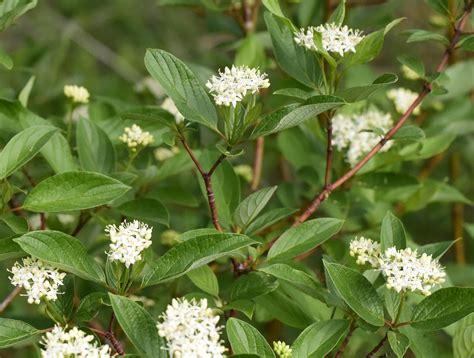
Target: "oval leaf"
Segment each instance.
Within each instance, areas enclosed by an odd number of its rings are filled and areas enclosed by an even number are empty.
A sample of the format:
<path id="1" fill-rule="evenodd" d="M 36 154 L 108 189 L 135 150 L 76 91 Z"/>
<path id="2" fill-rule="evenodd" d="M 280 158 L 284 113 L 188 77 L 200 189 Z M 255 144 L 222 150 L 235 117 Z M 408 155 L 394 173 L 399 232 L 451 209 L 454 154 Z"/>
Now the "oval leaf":
<path id="1" fill-rule="evenodd" d="M 147 221 L 157 222 L 167 226 L 169 225 L 169 215 L 168 211 L 164 205 L 160 201 L 153 199 L 144 198 L 140 198 L 135 200 L 127 202 L 119 206 L 117 210 L 124 215 L 133 218 L 142 220 Z"/>
<path id="2" fill-rule="evenodd" d="M 38 184 L 29 194 L 26 198 L 23 207 L 28 210 L 36 212 L 57 212 L 87 209 L 106 204 L 118 198 L 128 191 L 130 187 L 112 178 L 97 173 L 85 172 L 66 172 L 46 179 Z"/>
<path id="3" fill-rule="evenodd" d="M 256 328 L 245 322 L 231 317 L 227 322 L 226 326 L 226 330 L 232 349 L 235 354 L 255 354 L 261 357 L 275 357 L 275 354 L 266 340 Z"/>
<path id="4" fill-rule="evenodd" d="M 240 227 L 247 227 L 257 216 L 266 205 L 276 191 L 277 187 L 275 186 L 273 187 L 265 188 L 253 193 L 246 198 L 239 204 L 234 213 L 234 222 Z"/>
<path id="5" fill-rule="evenodd" d="M 382 222 L 381 233 L 381 241 L 382 251 L 394 246 L 398 249 L 402 249 L 406 248 L 406 234 L 402 222 L 395 216 L 391 212 L 387 212 Z"/>
<path id="6" fill-rule="evenodd" d="M 22 321 L 11 319 L 4 318 L 0 318 L 0 348 L 5 348 L 28 339 L 34 336 L 41 332 L 29 324 Z"/>
<path id="7" fill-rule="evenodd" d="M 90 256 L 89 256 L 85 247 L 80 240 L 61 232 L 57 231 L 43 230 L 45 231 L 36 231 L 30 232 L 14 240 L 27 253 L 60 269 L 78 276 L 84 279 L 101 283 L 105 282 L 104 272 L 98 263 Z"/>

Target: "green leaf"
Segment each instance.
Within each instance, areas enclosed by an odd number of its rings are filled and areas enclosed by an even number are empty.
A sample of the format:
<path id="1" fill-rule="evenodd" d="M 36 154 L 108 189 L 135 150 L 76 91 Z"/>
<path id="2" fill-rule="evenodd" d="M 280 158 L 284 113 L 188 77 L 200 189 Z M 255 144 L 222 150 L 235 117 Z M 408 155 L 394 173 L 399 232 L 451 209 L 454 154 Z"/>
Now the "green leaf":
<path id="1" fill-rule="evenodd" d="M 262 0 L 263 5 L 272 13 L 277 16 L 280 17 L 284 18 L 285 16 L 282 11 L 279 2 L 279 0 Z"/>
<path id="2" fill-rule="evenodd" d="M 135 302 L 125 297 L 116 295 L 109 293 L 111 304 L 118 322 L 127 336 L 136 348 L 138 350 L 146 355 L 146 357 L 167 357 L 168 355 L 164 347 L 164 342 L 159 336 L 155 321 L 145 309 Z"/>
<path id="3" fill-rule="evenodd" d="M 260 68 L 265 68 L 265 54 L 264 47 L 260 39 L 253 33 L 249 33 L 241 42 L 236 54 L 235 65 L 239 66 L 243 65 L 251 67 Z"/>
<path id="4" fill-rule="evenodd" d="M 429 296 L 423 299 L 420 303 L 416 305 L 412 313 L 411 319 L 413 327 L 422 330 L 436 330 L 447 326 L 459 320 L 470 313 L 474 312 L 474 288 L 449 287 L 440 289 Z"/>
<path id="5" fill-rule="evenodd" d="M 416 126 L 412 125 L 405 125 L 398 130 L 393 137 L 394 140 L 412 140 L 417 141 L 421 140 L 425 138 L 425 134 L 423 130 L 420 128 Z"/>
<path id="6" fill-rule="evenodd" d="M 382 302 L 375 289 L 369 281 L 363 275 L 356 271 L 339 264 L 324 261 L 324 266 L 336 289 L 338 294 L 357 315 L 370 324 L 377 326 L 384 326 L 384 314 Z"/>
<path id="7" fill-rule="evenodd" d="M 449 134 L 441 134 L 429 137 L 419 141 L 420 142 L 413 143 L 406 146 L 399 151 L 399 153 L 403 158 L 403 160 L 419 160 L 429 158 L 437 154 L 445 151 L 449 147 L 456 137 L 455 135 Z"/>
<path id="8" fill-rule="evenodd" d="M 432 41 L 440 42 L 445 45 L 448 45 L 449 43 L 448 39 L 444 36 L 438 33 L 437 33 L 430 31 L 418 29 L 414 29 L 406 32 L 411 34 L 410 35 L 407 39 L 406 43 L 411 43 L 431 40 Z"/>
<path id="9" fill-rule="evenodd" d="M 4 66 L 7 70 L 11 70 L 13 67 L 13 61 L 11 57 L 0 47 L 0 64 Z"/>
<path id="10" fill-rule="evenodd" d="M 169 213 L 166 207 L 159 201 L 154 199 L 143 198 L 139 198 L 134 200 L 126 202 L 118 207 L 117 210 L 125 216 L 132 218 L 148 221 L 160 223 L 164 225 L 169 226 Z"/>
<path id="11" fill-rule="evenodd" d="M 22 131 L 13 137 L 6 145 L 0 153 L 0 180 L 6 178 L 33 158 L 56 132 L 58 130 L 50 126 L 33 126 Z"/>
<path id="12" fill-rule="evenodd" d="M 240 249 L 257 243 L 244 235 L 225 233 L 217 233 L 215 234 L 205 234 L 196 236 L 185 241 L 173 247 L 162 256 L 157 259 L 154 265 L 154 269 L 144 278 L 143 286 L 148 286 L 153 285 L 174 279 L 183 275 L 192 270 L 200 267 L 223 256 L 227 256 Z"/>
<path id="13" fill-rule="evenodd" d="M 186 119 L 190 121 L 202 124 L 214 130 L 217 130 L 217 113 L 208 95 L 198 80 L 189 68 L 184 63 L 174 56 L 162 50 L 156 49 L 148 49 L 145 56 L 145 66 L 150 73 L 162 86 L 166 92 L 173 100 L 179 110 Z"/>
<path id="14" fill-rule="evenodd" d="M 273 92 L 274 95 L 278 95 L 296 98 L 299 99 L 306 101 L 307 100 L 315 95 L 315 92 L 309 92 L 299 88 L 283 88 L 285 89 L 280 89 Z"/>
<path id="15" fill-rule="evenodd" d="M 76 130 L 76 140 L 79 159 L 82 169 L 93 172 L 97 172 L 105 174 L 113 172 L 115 169 L 115 152 L 112 143 L 107 135 L 98 125 L 86 118 L 81 118 L 78 122 Z"/>
<path id="16" fill-rule="evenodd" d="M 23 234 L 27 232 L 29 227 L 28 223 L 24 217 L 13 215 L 7 215 L 5 216 L 0 216 L 0 220 L 4 223 L 11 229 L 13 233 L 18 234 Z"/>
<path id="17" fill-rule="evenodd" d="M 105 282 L 105 276 L 103 270 L 97 262 L 90 256 L 89 256 L 85 247 L 81 241 L 62 232 L 49 230 L 43 230 L 30 232 L 14 240 L 25 252 L 62 270 L 73 274 L 84 279 L 101 283 Z"/>
<path id="18" fill-rule="evenodd" d="M 40 331 L 28 324 L 24 322 L 17 320 L 5 318 L 0 318 L 0 348 L 6 348 L 31 338 L 40 333 Z"/>
<path id="19" fill-rule="evenodd" d="M 344 105 L 346 102 L 341 98 L 333 96 L 323 95 L 311 97 L 301 106 L 290 105 L 279 109 L 263 118 L 253 131 L 251 137 L 254 139 L 261 136 L 265 136 L 274 133 L 296 126 L 311 118 L 315 118 L 319 114 L 328 110 Z"/>
<path id="20" fill-rule="evenodd" d="M 473 52 L 474 50 L 474 35 L 471 34 L 463 38 L 458 42 L 458 46 L 464 50 L 467 51 Z"/>
<path id="21" fill-rule="evenodd" d="M 109 297 L 106 293 L 102 292 L 93 292 L 82 298 L 73 319 L 86 322 L 92 320 L 99 312 L 102 305 L 110 305 L 110 301 Z"/>
<path id="22" fill-rule="evenodd" d="M 66 275 L 63 281 L 63 285 L 60 289 L 60 293 L 55 301 L 50 301 L 46 307 L 46 311 L 53 317 L 56 322 L 63 324 L 67 324 L 70 320 L 74 307 L 74 302 L 73 302 L 75 294 L 74 280 L 74 276 Z"/>
<path id="23" fill-rule="evenodd" d="M 401 302 L 401 295 L 395 291 L 391 289 L 389 289 L 384 285 L 379 288 L 381 291 L 385 304 L 386 309 L 392 320 L 395 320 L 399 310 Z"/>
<path id="24" fill-rule="evenodd" d="M 345 6 L 346 8 L 346 0 L 341 0 L 336 8 L 331 15 L 327 22 L 328 23 L 336 23 L 337 25 L 341 25 L 344 21 L 346 11 Z"/>
<path id="25" fill-rule="evenodd" d="M 33 8 L 37 5 L 37 0 L 10 0 L 0 2 L 0 32 L 4 31 L 5 29 L 14 24 L 17 18 L 21 16 L 25 13 Z"/>
<path id="26" fill-rule="evenodd" d="M 29 97 L 34 84 L 35 80 L 36 77 L 34 75 L 30 77 L 28 81 L 24 87 L 21 91 L 18 97 L 19 102 L 25 107 L 27 107 Z"/>
<path id="27" fill-rule="evenodd" d="M 255 354 L 261 357 L 275 357 L 275 355 L 269 344 L 258 330 L 249 324 L 236 318 L 230 318 L 226 324 L 226 331 L 234 354 Z"/>
<path id="28" fill-rule="evenodd" d="M 397 82 L 398 78 L 395 74 L 387 73 L 376 78 L 372 84 L 368 85 L 352 87 L 340 90 L 335 93 L 335 96 L 339 97 L 345 100 L 346 102 L 351 103 L 364 100 L 368 98 L 372 94 L 378 90 L 386 87 Z"/>
<path id="29" fill-rule="evenodd" d="M 27 210 L 37 212 L 57 212 L 87 209 L 103 205 L 108 203 L 120 197 L 128 191 L 130 187 L 114 179 L 101 174 L 88 172 L 66 172 L 48 178 L 39 183 L 29 194 L 26 198 L 23 207 Z"/>
<path id="30" fill-rule="evenodd" d="M 267 12 L 263 15 L 272 40 L 275 56 L 278 63 L 282 68 L 286 72 L 292 77 L 301 83 L 312 88 L 317 88 L 321 78 L 321 74 L 316 62 L 312 53 L 308 53 L 303 47 L 297 45 L 294 41 L 294 31 L 296 30 L 288 19 L 282 18 Z"/>
<path id="31" fill-rule="evenodd" d="M 187 275 L 194 284 L 199 288 L 205 292 L 217 297 L 219 294 L 219 284 L 216 275 L 213 271 L 208 265 L 204 265 L 187 273 Z"/>
<path id="32" fill-rule="evenodd" d="M 342 228 L 344 221 L 342 220 L 331 218 L 324 218 L 311 220 L 285 231 L 277 241 L 273 245 L 269 251 L 267 258 L 269 262 L 272 262 L 290 259 L 314 248 L 320 245 L 337 233 Z"/>
<path id="33" fill-rule="evenodd" d="M 446 15 L 445 16 L 449 15 L 450 11 L 449 9 L 448 0 L 425 0 L 428 5 L 436 11 L 442 15 Z"/>
<path id="34" fill-rule="evenodd" d="M 275 264 L 259 269 L 259 271 L 264 272 L 277 278 L 278 279 L 290 284 L 291 285 L 296 287 L 303 292 L 324 302 L 325 300 L 325 294 L 324 290 L 318 282 L 311 276 L 305 272 L 294 268 L 288 265 L 284 264 Z"/>
<path id="35" fill-rule="evenodd" d="M 252 235 L 269 227 L 275 223 L 294 213 L 298 211 L 297 209 L 289 208 L 277 208 L 267 212 L 263 214 L 257 218 L 244 230 L 246 235 Z"/>
<path id="36" fill-rule="evenodd" d="M 338 344 L 346 335 L 349 329 L 350 321 L 348 320 L 332 319 L 334 320 L 323 321 L 314 323 L 308 327 L 297 337 L 292 346 L 292 358 L 313 358 L 324 357 L 335 348 Z"/>
<path id="37" fill-rule="evenodd" d="M 415 72 L 419 77 L 424 78 L 425 76 L 425 69 L 423 63 L 415 57 L 407 55 L 402 55 L 397 57 L 397 60 L 402 64 L 406 66 Z"/>
<path id="38" fill-rule="evenodd" d="M 474 314 L 470 314 L 457 323 L 455 331 L 453 336 L 453 340 L 454 358 L 463 358 L 470 357 L 474 356 Z"/>
<path id="39" fill-rule="evenodd" d="M 232 301 L 236 301 L 244 299 L 252 299 L 261 295 L 266 294 L 274 290 L 278 287 L 278 282 L 267 274 L 260 272 L 249 272 L 251 273 L 242 276 L 233 284 L 230 296 Z"/>
<path id="40" fill-rule="evenodd" d="M 395 26 L 405 18 L 398 18 L 389 23 L 385 28 L 375 32 L 370 33 L 362 39 L 356 47 L 356 52 L 345 57 L 343 62 L 347 62 L 350 65 L 361 64 L 366 63 L 371 61 L 377 57 L 381 51 L 384 43 L 384 38 L 387 33 Z"/>
<path id="41" fill-rule="evenodd" d="M 410 344 L 408 337 L 403 334 L 402 333 L 389 331 L 387 334 L 388 336 L 388 340 L 391 348 L 398 358 L 403 358 Z"/>
<path id="42" fill-rule="evenodd" d="M 234 217 L 234 223 L 240 227 L 243 228 L 247 227 L 258 215 L 264 208 L 275 192 L 278 186 L 273 187 L 265 188 L 251 194 L 240 203 L 234 212 L 233 219 Z"/>
<path id="43" fill-rule="evenodd" d="M 382 222 L 381 231 L 381 247 L 382 251 L 394 246 L 398 249 L 402 249 L 406 248 L 406 235 L 405 230 L 401 221 L 395 216 L 391 212 L 387 212 Z"/>
<path id="44" fill-rule="evenodd" d="M 0 261 L 18 258 L 19 257 L 25 256 L 25 252 L 21 249 L 19 245 L 14 242 L 14 238 L 6 238 L 4 239 L 0 239 Z"/>
<path id="45" fill-rule="evenodd" d="M 430 255 L 435 259 L 437 259 L 444 255 L 451 247 L 456 241 L 461 240 L 461 238 L 456 239 L 458 240 L 453 240 L 434 243 L 424 245 L 418 248 L 417 249 L 418 253 L 421 254 L 426 253 L 424 254 Z"/>

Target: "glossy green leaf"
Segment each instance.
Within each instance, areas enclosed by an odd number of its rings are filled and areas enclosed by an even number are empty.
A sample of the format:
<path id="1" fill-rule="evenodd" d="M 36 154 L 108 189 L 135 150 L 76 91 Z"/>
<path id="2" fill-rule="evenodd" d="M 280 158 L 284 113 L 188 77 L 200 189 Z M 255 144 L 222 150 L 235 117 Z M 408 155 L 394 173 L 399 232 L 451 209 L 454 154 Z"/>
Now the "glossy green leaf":
<path id="1" fill-rule="evenodd" d="M 91 320 L 98 314 L 100 309 L 102 305 L 110 305 L 110 300 L 108 294 L 104 292 L 93 292 L 82 298 L 73 319 L 86 322 Z"/>
<path id="2" fill-rule="evenodd" d="M 214 296 L 219 296 L 219 285 L 216 274 L 213 271 L 207 264 L 198 268 L 188 272 L 187 275 L 194 284 L 199 288 L 205 292 L 210 294 Z"/>
<path id="3" fill-rule="evenodd" d="M 18 258 L 26 255 L 25 253 L 18 244 L 14 242 L 14 237 L 9 238 L 1 239 L 0 240 L 0 261 Z"/>
<path id="4" fill-rule="evenodd" d="M 14 24 L 18 17 L 22 16 L 23 14 L 32 9 L 37 5 L 38 0 L 9 0 L 0 2 L 0 32 L 4 30 Z"/>
<path id="5" fill-rule="evenodd" d="M 232 349 L 235 354 L 255 354 L 261 357 L 275 357 L 275 354 L 266 340 L 258 330 L 249 324 L 236 318 L 231 318 L 227 321 L 226 330 Z"/>
<path id="6" fill-rule="evenodd" d="M 474 312 L 474 288 L 449 287 L 440 289 L 429 296 L 423 299 L 420 303 L 416 305 L 412 313 L 411 319 L 413 327 L 422 330 L 436 330 L 447 326 L 459 320 L 470 313 Z"/>
<path id="7" fill-rule="evenodd" d="M 193 237 L 173 247 L 162 256 L 157 259 L 153 266 L 153 270 L 144 278 L 143 286 L 148 286 L 153 285 L 174 279 L 183 275 L 192 270 L 202 266 L 221 257 L 230 255 L 232 252 L 257 243 L 244 235 L 235 234 L 217 233 L 215 234 L 205 234 Z"/>
<path id="8" fill-rule="evenodd" d="M 137 303 L 125 297 L 116 295 L 109 293 L 111 304 L 118 322 L 127 336 L 139 352 L 143 353 L 148 357 L 167 357 L 168 355 L 165 349 L 163 339 L 159 337 L 155 321 L 147 311 Z"/>
<path id="9" fill-rule="evenodd" d="M 169 213 L 166 207 L 159 201 L 154 199 L 143 198 L 139 198 L 134 200 L 126 202 L 120 205 L 117 210 L 125 216 L 129 217 L 131 219 L 137 219 L 146 221 L 157 222 L 167 226 L 169 225 Z"/>
<path id="10" fill-rule="evenodd" d="M 252 235 L 269 227 L 275 223 L 297 212 L 297 209 L 289 208 L 277 208 L 269 211 L 261 215 L 254 220 L 243 232 L 248 235 Z"/>
<path id="11" fill-rule="evenodd" d="M 390 85 L 395 83 L 398 81 L 398 77 L 395 74 L 387 73 L 380 76 L 374 80 L 372 84 L 368 85 L 359 86 L 338 90 L 334 95 L 345 100 L 346 102 L 351 103 L 364 100 L 366 99 L 375 92 L 380 89 L 383 89 Z"/>
<path id="12" fill-rule="evenodd" d="M 334 23 L 338 25 L 342 25 L 343 24 L 346 12 L 346 0 L 341 0 L 336 8 L 332 13 L 330 17 L 327 22 L 328 23 Z"/>
<path id="13" fill-rule="evenodd" d="M 98 125 L 86 118 L 82 118 L 77 122 L 76 135 L 76 140 L 79 159 L 82 169 L 87 171 L 103 173 L 105 174 L 113 172 L 115 169 L 115 152 L 112 143 L 107 135 Z"/>
<path id="14" fill-rule="evenodd" d="M 402 55 L 397 57 L 397 60 L 402 64 L 406 66 L 416 73 L 419 77 L 424 78 L 425 76 L 425 69 L 423 64 L 420 60 L 415 57 L 407 55 Z"/>
<path id="15" fill-rule="evenodd" d="M 148 49 L 145 56 L 145 66 L 153 77 L 159 82 L 166 92 L 173 100 L 179 110 L 186 119 L 190 121 L 199 123 L 215 130 L 217 129 L 217 114 L 215 108 L 206 92 L 191 70 L 180 60 L 171 54 L 159 49 Z"/>
<path id="16" fill-rule="evenodd" d="M 349 330 L 350 322 L 349 320 L 334 319 L 333 320 L 323 321 L 314 323 L 301 332 L 291 347 L 292 349 L 292 358 L 313 358 L 324 357 L 336 347 L 339 342 L 343 339 Z"/>
<path id="17" fill-rule="evenodd" d="M 454 358 L 461 358 L 470 357 L 474 356 L 474 314 L 470 314 L 461 320 L 457 323 L 453 337 L 453 342 Z"/>
<path id="18" fill-rule="evenodd" d="M 12 319 L 4 318 L 0 318 L 0 348 L 6 348 L 31 338 L 40 333 L 40 331 L 28 324 L 22 321 Z"/>
<path id="19" fill-rule="evenodd" d="M 410 344 L 408 337 L 403 334 L 402 333 L 389 331 L 387 334 L 388 336 L 388 341 L 390 345 L 391 348 L 398 358 L 403 358 Z"/>
<path id="20" fill-rule="evenodd" d="M 249 274 L 243 275 L 237 280 L 233 284 L 230 296 L 232 301 L 235 301 L 245 299 L 252 299 L 261 295 L 266 294 L 274 290 L 278 287 L 278 283 L 275 279 L 268 275 L 262 272 L 250 272 Z"/>
<path id="21" fill-rule="evenodd" d="M 273 187 L 265 188 L 251 194 L 246 198 L 239 204 L 234 212 L 233 219 L 234 217 L 234 223 L 243 228 L 247 227 L 258 215 L 264 208 L 275 192 L 277 188 L 276 186 Z"/>
<path id="22" fill-rule="evenodd" d="M 6 178 L 33 158 L 56 132 L 56 128 L 49 126 L 34 126 L 24 130 L 13 137 L 7 144 L 0 153 L 0 180 Z"/>
<path id="23" fill-rule="evenodd" d="M 434 259 L 438 259 L 446 253 L 456 241 L 463 239 L 456 239 L 458 240 L 453 240 L 433 243 L 424 245 L 417 248 L 418 253 L 421 254 L 426 253 L 424 254 L 431 255 Z"/>
<path id="24" fill-rule="evenodd" d="M 407 39 L 406 43 L 411 43 L 425 41 L 433 41 L 440 42 L 445 45 L 448 45 L 449 43 L 448 39 L 444 36 L 438 33 L 430 31 L 419 29 L 413 29 L 415 30 L 406 31 L 410 33 L 410 35 Z"/>
<path id="25" fill-rule="evenodd" d="M 337 233 L 342 227 L 344 221 L 333 218 L 323 218 L 321 219 L 314 219 L 297 226 L 289 229 L 283 233 L 280 237 L 273 245 L 269 251 L 267 258 L 272 262 L 290 259 L 314 248 L 320 245 Z"/>
<path id="26" fill-rule="evenodd" d="M 101 283 L 105 282 L 105 276 L 103 270 L 93 257 L 88 254 L 86 249 L 82 242 L 78 239 L 58 231 L 46 230 L 30 232 L 14 240 L 25 252 L 62 270 L 73 274 L 84 279 Z"/>
<path id="27" fill-rule="evenodd" d="M 29 211 L 42 212 L 56 212 L 80 210 L 100 206 L 108 203 L 120 197 L 130 189 L 130 187 L 116 180 L 98 173 L 84 172 L 65 172 L 46 179 L 39 183 L 29 194 L 26 198 L 23 207 Z"/>
<path id="28" fill-rule="evenodd" d="M 324 265 L 334 285 L 337 292 L 350 308 L 365 321 L 375 326 L 384 326 L 384 314 L 382 301 L 375 289 L 369 281 L 363 275 L 356 271 L 336 263 L 330 263 L 324 260 Z"/>
<path id="29" fill-rule="evenodd" d="M 0 220 L 4 223 L 11 229 L 14 234 L 22 234 L 27 232 L 29 228 L 28 223 L 25 218 L 21 216 L 11 215 L 3 215 L 5 216 L 0 216 Z"/>
<path id="30" fill-rule="evenodd" d="M 0 47 L 0 65 L 4 66 L 7 70 L 11 70 L 13 67 L 13 61 L 11 57 Z"/>
<path id="31" fill-rule="evenodd" d="M 381 245 L 382 251 L 394 246 L 398 249 L 402 249 L 406 248 L 406 235 L 405 230 L 401 221 L 395 216 L 391 212 L 387 212 L 382 222 L 381 233 Z"/>

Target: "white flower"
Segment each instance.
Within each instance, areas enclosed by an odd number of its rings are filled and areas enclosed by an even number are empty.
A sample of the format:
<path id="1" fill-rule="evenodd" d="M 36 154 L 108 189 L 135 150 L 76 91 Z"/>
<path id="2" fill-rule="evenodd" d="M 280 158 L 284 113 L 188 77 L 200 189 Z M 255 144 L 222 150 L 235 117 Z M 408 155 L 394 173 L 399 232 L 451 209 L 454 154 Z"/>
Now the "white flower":
<path id="1" fill-rule="evenodd" d="M 87 89 L 81 86 L 73 85 L 65 85 L 63 90 L 66 97 L 71 98 L 72 102 L 77 103 L 88 103 L 89 101 L 89 97 L 90 95 Z"/>
<path id="2" fill-rule="evenodd" d="M 184 117 L 179 111 L 174 102 L 171 98 L 167 97 L 160 106 L 167 111 L 175 117 L 175 120 L 176 124 L 180 124 L 184 121 Z"/>
<path id="3" fill-rule="evenodd" d="M 49 301 L 55 301 L 57 298 L 59 287 L 63 285 L 63 280 L 66 274 L 60 272 L 52 266 L 32 257 L 29 257 L 22 259 L 22 265 L 17 261 L 9 271 L 12 275 L 9 279 L 13 285 L 24 288 L 28 297 L 28 303 L 32 303 L 39 304 L 42 297 Z"/>
<path id="4" fill-rule="evenodd" d="M 362 265 L 368 263 L 375 268 L 379 267 L 380 249 L 380 244 L 370 239 L 363 237 L 357 237 L 350 242 L 350 255 L 357 258 L 356 259 L 357 264 Z"/>
<path id="5" fill-rule="evenodd" d="M 309 27 L 306 29 L 301 29 L 295 33 L 294 39 L 297 44 L 315 52 L 317 49 L 314 40 L 314 32 L 318 32 L 321 33 L 322 45 L 327 52 L 334 52 L 342 56 L 347 52 L 351 52 L 355 53 L 356 51 L 355 47 L 364 37 L 361 31 L 356 29 L 349 29 L 346 25 L 340 26 L 334 23 L 328 23 L 315 27 Z"/>
<path id="6" fill-rule="evenodd" d="M 255 94 L 262 88 L 266 88 L 270 86 L 270 84 L 266 73 L 262 73 L 257 69 L 244 66 L 232 66 L 232 68 L 225 67 L 224 71 L 219 70 L 219 76 L 212 76 L 209 80 L 206 85 L 213 96 L 217 105 L 231 106 L 235 107 L 238 102 L 242 101 L 247 94 L 251 93 Z"/>
<path id="7" fill-rule="evenodd" d="M 51 331 L 46 333 L 42 338 L 41 343 L 44 348 L 40 351 L 43 358 L 67 358 L 71 357 L 80 358 L 106 358 L 111 357 L 110 347 L 106 345 L 99 346 L 94 340 L 94 335 L 87 335 L 84 331 L 80 330 L 76 327 L 74 327 L 68 331 L 64 328 L 58 325 L 56 325 Z"/>
<path id="8" fill-rule="evenodd" d="M 273 348 L 276 354 L 281 358 L 291 358 L 292 356 L 292 351 L 291 347 L 284 342 L 280 341 L 275 341 L 277 342 L 273 342 Z"/>
<path id="9" fill-rule="evenodd" d="M 416 99 L 418 96 L 418 94 L 414 92 L 404 88 L 399 88 L 395 89 L 392 89 L 387 92 L 387 97 L 393 101 L 395 106 L 396 111 L 401 114 L 405 113 Z M 416 115 L 420 113 L 420 106 L 417 106 L 413 112 Z"/>
<path id="10" fill-rule="evenodd" d="M 158 334 L 166 339 L 169 352 L 172 357 L 193 358 L 223 358 L 226 350 L 220 338 L 220 332 L 223 327 L 217 326 L 219 320 L 219 316 L 215 315 L 212 309 L 208 307 L 206 299 L 201 299 L 198 303 L 194 300 L 190 301 L 183 299 L 173 299 L 172 304 L 167 306 L 166 312 L 162 316 L 162 322 L 157 323 Z"/>
<path id="11" fill-rule="evenodd" d="M 135 220 L 130 223 L 126 221 L 122 222 L 118 228 L 114 225 L 108 225 L 105 231 L 109 234 L 111 241 L 107 255 L 111 261 L 119 261 L 125 264 L 127 268 L 142 259 L 141 252 L 150 246 L 152 242 L 151 240 L 153 228 L 137 220 Z"/>
<path id="12" fill-rule="evenodd" d="M 333 137 L 333 145 L 340 151 L 347 148 L 346 160 L 352 167 L 379 142 L 382 137 L 373 130 L 381 130 L 384 134 L 391 128 L 393 123 L 390 114 L 384 113 L 374 109 L 371 109 L 360 114 L 346 115 L 337 115 L 332 119 Z M 392 143 L 388 142 L 382 147 L 381 151 L 386 151 L 391 147 Z"/>
<path id="13" fill-rule="evenodd" d="M 380 269 L 386 279 L 386 284 L 387 288 L 395 290 L 397 292 L 405 292 L 407 291 L 418 292 L 424 295 L 431 295 L 430 291 L 434 286 L 442 284 L 445 280 L 445 273 L 438 261 L 433 259 L 431 255 L 422 254 L 420 257 L 416 251 L 409 248 L 398 250 L 393 246 L 385 251 L 379 260 Z"/>
<path id="14" fill-rule="evenodd" d="M 156 149 L 154 152 L 155 159 L 158 161 L 164 161 L 175 156 L 179 151 L 178 147 L 175 147 L 175 146 L 170 149 L 162 147 Z"/>
<path id="15" fill-rule="evenodd" d="M 132 151 L 136 151 L 136 148 L 140 146 L 144 147 L 150 144 L 154 141 L 154 137 L 152 136 L 150 132 L 144 131 L 143 132 L 142 128 L 135 124 L 133 124 L 132 127 L 125 127 L 123 135 L 118 138 L 127 145 Z"/>

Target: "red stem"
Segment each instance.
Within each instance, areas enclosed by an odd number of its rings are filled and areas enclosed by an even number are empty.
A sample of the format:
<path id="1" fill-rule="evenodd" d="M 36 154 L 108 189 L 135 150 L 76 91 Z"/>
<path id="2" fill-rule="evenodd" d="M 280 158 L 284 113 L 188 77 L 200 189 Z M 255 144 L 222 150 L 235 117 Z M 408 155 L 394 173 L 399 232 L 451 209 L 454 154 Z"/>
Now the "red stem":
<path id="1" fill-rule="evenodd" d="M 18 296 L 22 289 L 22 287 L 16 287 L 4 300 L 4 301 L 0 303 L 0 313 L 2 313 L 17 296 Z"/>

